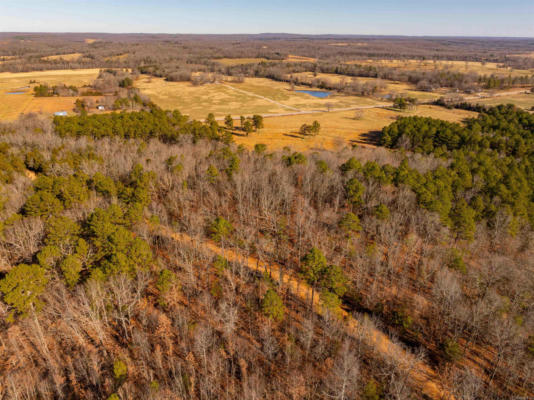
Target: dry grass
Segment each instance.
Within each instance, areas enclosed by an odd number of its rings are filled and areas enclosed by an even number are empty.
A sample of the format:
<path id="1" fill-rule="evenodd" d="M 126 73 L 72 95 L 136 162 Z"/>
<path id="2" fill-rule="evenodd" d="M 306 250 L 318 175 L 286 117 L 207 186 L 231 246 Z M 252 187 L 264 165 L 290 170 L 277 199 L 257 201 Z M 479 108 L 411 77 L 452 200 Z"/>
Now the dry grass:
<path id="1" fill-rule="evenodd" d="M 176 109 L 195 118 L 205 118 L 207 114 L 211 112 L 218 118 L 230 114 L 234 116 L 256 114 L 273 114 L 297 112 L 297 111 L 326 110 L 329 103 L 333 108 L 343 108 L 380 105 L 386 103 L 365 97 L 333 95 L 326 99 L 319 99 L 307 94 L 291 91 L 288 84 L 261 78 L 247 78 L 244 83 L 237 83 L 211 84 L 200 86 L 195 86 L 187 82 L 168 82 L 160 78 L 152 78 L 144 76 L 136 82 L 136 86 L 162 108 L 169 109 Z M 308 89 L 304 87 L 299 89 Z"/>
<path id="2" fill-rule="evenodd" d="M 100 39 L 86 38 L 85 41 L 86 44 L 90 44 L 100 41 Z"/>
<path id="3" fill-rule="evenodd" d="M 34 98 L 32 88 L 37 84 L 45 83 L 49 85 L 56 85 L 60 84 L 73 85 L 78 87 L 89 84 L 98 76 L 99 69 L 87 69 L 85 70 L 63 70 L 45 71 L 21 73 L 0 73 L 0 105 L 0 120 L 14 120 L 22 113 L 43 111 L 45 113 L 51 113 L 64 110 L 68 111 L 72 110 L 76 98 L 57 97 L 43 98 Z M 9 92 L 20 92 L 24 92 L 24 94 L 6 94 Z M 29 81 L 35 81 L 38 83 L 30 84 Z"/>
<path id="4" fill-rule="evenodd" d="M 489 106 L 493 106 L 501 104 L 513 104 L 517 106 L 527 110 L 531 110 L 534 106 L 534 94 L 517 94 L 513 95 L 501 96 L 490 98 L 472 100 L 472 102 L 480 104 L 484 104 Z"/>
<path id="5" fill-rule="evenodd" d="M 257 64 L 263 62 L 267 62 L 271 61 L 264 58 L 239 58 L 235 59 L 227 58 L 221 58 L 223 59 L 218 59 L 212 60 L 223 65 L 227 66 L 231 66 L 249 64 Z"/>
<path id="6" fill-rule="evenodd" d="M 386 85 L 386 88 L 375 95 L 378 97 L 388 94 L 397 95 L 402 94 L 406 96 L 414 97 L 421 101 L 428 101 L 437 99 L 443 95 L 445 91 L 441 90 L 433 92 L 418 91 L 414 85 L 407 83 L 381 79 L 361 77 L 356 77 L 334 74 L 319 73 L 315 75 L 311 72 L 303 72 L 292 75 L 311 83 L 314 79 L 319 78 L 334 83 L 338 83 L 344 81 L 348 83 L 355 81 L 363 84 L 369 82 L 380 82 Z"/>
<path id="7" fill-rule="evenodd" d="M 434 117 L 454 122 L 460 122 L 466 118 L 476 116 L 476 113 L 460 110 L 450 110 L 441 107 L 425 105 L 418 107 L 416 111 L 406 112 L 400 112 L 377 108 L 364 110 L 360 119 L 355 119 L 355 111 L 351 111 L 296 115 L 292 116 L 265 118 L 265 128 L 256 133 L 252 133 L 247 137 L 238 132 L 234 137 L 236 143 L 244 145 L 248 148 L 253 148 L 255 144 L 262 143 L 266 144 L 269 150 L 278 150 L 288 147 L 297 151 L 306 151 L 323 149 L 336 150 L 351 144 L 365 145 L 377 139 L 377 133 L 384 127 L 395 121 L 398 116 L 406 116 L 413 115 Z M 316 119 L 321 125 L 321 133 L 316 136 L 303 136 L 298 133 L 300 126 L 305 123 L 311 124 Z"/>
<path id="8" fill-rule="evenodd" d="M 255 64 L 263 62 L 276 62 L 279 60 L 270 60 L 263 58 L 223 58 L 221 59 L 216 59 L 212 61 L 214 61 L 227 66 L 231 66 L 249 64 Z M 293 55 L 288 55 L 288 57 L 283 61 L 288 62 L 316 62 L 317 60 L 316 58 L 312 58 L 308 57 Z"/>
<path id="9" fill-rule="evenodd" d="M 156 104 L 165 109 L 176 109 L 197 119 L 204 119 L 210 111 L 219 117 L 229 114 L 251 114 L 255 113 L 262 114 L 288 112 L 285 108 L 257 97 L 239 92 L 220 84 L 209 84 L 201 86 L 194 86 L 188 82 L 168 82 L 163 79 L 143 76 L 136 83 L 136 87 L 140 88 L 142 92 L 148 95 Z"/>
<path id="10" fill-rule="evenodd" d="M 283 61 L 290 62 L 315 62 L 318 60 L 315 58 L 308 57 L 293 55 L 288 55 L 288 57 Z"/>
<path id="11" fill-rule="evenodd" d="M 511 56 L 525 58 L 534 58 L 534 52 L 529 52 L 531 53 L 515 54 L 509 55 Z"/>
<path id="12" fill-rule="evenodd" d="M 479 74 L 492 75 L 490 74 L 519 76 L 532 74 L 534 70 L 518 70 L 507 67 L 502 67 L 497 63 L 485 63 L 469 61 L 427 60 L 356 60 L 347 63 L 351 64 L 371 65 L 409 70 L 448 70 L 467 73 L 472 72 Z"/>
<path id="13" fill-rule="evenodd" d="M 71 53 L 69 54 L 54 55 L 50 56 L 42 57 L 42 60 L 49 61 L 56 61 L 60 60 L 67 61 L 73 61 L 77 60 L 84 55 L 81 53 Z"/>
<path id="14" fill-rule="evenodd" d="M 348 96 L 335 94 L 323 99 L 314 97 L 308 94 L 292 91 L 289 84 L 282 82 L 273 81 L 269 79 L 261 78 L 248 78 L 244 83 L 236 84 L 231 83 L 231 86 L 253 93 L 260 96 L 264 96 L 290 107 L 296 108 L 303 111 L 320 110 L 326 110 L 329 103 L 333 109 L 356 107 L 360 107 L 380 105 L 385 105 L 387 103 L 370 98 L 358 96 Z M 297 86 L 294 90 L 308 90 L 311 88 L 303 86 L 301 87 Z"/>

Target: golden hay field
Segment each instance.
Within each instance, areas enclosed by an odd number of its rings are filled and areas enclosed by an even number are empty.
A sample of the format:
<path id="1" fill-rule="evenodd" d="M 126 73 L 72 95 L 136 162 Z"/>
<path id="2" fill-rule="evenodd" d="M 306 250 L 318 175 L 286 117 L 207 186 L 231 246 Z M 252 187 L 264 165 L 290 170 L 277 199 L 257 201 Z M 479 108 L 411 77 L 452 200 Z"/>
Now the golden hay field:
<path id="1" fill-rule="evenodd" d="M 411 59 L 405 60 L 387 60 L 355 60 L 346 63 L 353 64 L 370 65 L 395 68 L 410 70 L 437 70 L 446 69 L 459 72 L 473 72 L 478 74 L 487 75 L 495 74 L 498 75 L 507 75 L 517 76 L 528 75 L 534 73 L 534 69 L 528 70 L 523 70 L 513 69 L 509 67 L 501 67 L 499 64 L 491 62 L 484 63 L 471 61 L 428 60 L 415 60 Z"/>
<path id="2" fill-rule="evenodd" d="M 534 52 L 529 52 L 531 53 L 514 54 L 510 55 L 515 57 L 530 58 L 534 58 Z"/>
<path id="3" fill-rule="evenodd" d="M 248 148 L 253 148 L 255 144 L 265 143 L 270 151 L 280 150 L 287 146 L 296 151 L 305 151 L 322 149 L 335 150 L 353 144 L 365 144 L 368 139 L 372 140 L 381 129 L 395 121 L 398 116 L 407 116 L 411 115 L 428 116 L 454 122 L 458 122 L 477 115 L 476 113 L 462 110 L 450 110 L 437 106 L 424 105 L 418 107 L 416 111 L 406 112 L 400 112 L 378 108 L 364 110 L 360 119 L 355 119 L 355 111 L 351 111 L 294 115 L 296 116 L 273 117 L 265 118 L 265 128 L 256 133 L 252 133 L 247 137 L 238 132 L 234 137 L 237 144 L 242 144 Z M 305 123 L 311 124 L 316 119 L 321 125 L 321 133 L 316 136 L 301 136 L 298 132 L 301 125 Z"/>
<path id="4" fill-rule="evenodd" d="M 288 55 L 288 57 L 283 61 L 290 62 L 315 62 L 318 60 L 315 58 L 307 57 L 303 56 L 293 55 Z"/>
<path id="5" fill-rule="evenodd" d="M 441 97 L 447 91 L 441 90 L 433 92 L 418 91 L 414 85 L 407 83 L 381 79 L 361 77 L 354 77 L 336 74 L 319 73 L 315 75 L 311 72 L 304 72 L 291 75 L 305 80 L 310 83 L 317 78 L 329 81 L 333 83 L 338 83 L 344 80 L 346 82 L 356 81 L 362 84 L 369 82 L 377 82 L 379 81 L 386 85 L 386 88 L 378 93 L 377 96 L 389 94 L 397 95 L 402 94 L 407 96 L 414 97 L 421 101 L 428 101 L 435 100 Z"/>
<path id="6" fill-rule="evenodd" d="M 471 100 L 471 102 L 493 106 L 501 104 L 513 104 L 519 107 L 527 110 L 531 110 L 534 106 L 534 94 L 513 94 L 515 95 L 497 96 L 498 97 Z"/>
<path id="7" fill-rule="evenodd" d="M 220 58 L 222 59 L 218 59 L 212 60 L 226 66 L 231 66 L 249 64 L 257 64 L 263 62 L 267 62 L 272 61 L 264 58 L 239 58 L 235 59 L 229 58 Z"/>
<path id="8" fill-rule="evenodd" d="M 50 56 L 42 57 L 42 60 L 49 61 L 56 61 L 60 60 L 67 61 L 73 61 L 77 60 L 84 55 L 81 53 L 71 53 L 69 54 L 52 55 Z"/>
<path id="9" fill-rule="evenodd" d="M 263 62 L 277 62 L 280 60 L 271 60 L 264 58 L 223 58 L 219 59 L 215 59 L 212 61 L 228 66 L 232 66 L 248 64 L 257 64 Z M 306 57 L 294 55 L 288 55 L 288 57 L 282 61 L 287 62 L 315 62 L 318 60 L 315 58 Z"/>
<path id="10" fill-rule="evenodd" d="M 0 111 L 0 120 L 15 120 L 21 113 L 35 112 L 52 113 L 56 111 L 72 111 L 76 98 L 72 97 L 63 97 L 35 98 L 33 95 L 33 86 L 40 84 L 56 85 L 60 84 L 73 85 L 78 87 L 90 84 L 95 80 L 99 73 L 99 69 L 87 69 L 83 70 L 62 70 L 44 71 L 21 73 L 0 73 Z M 25 92 L 22 94 L 7 94 L 10 92 Z M 37 81 L 31 85 L 29 81 Z"/>
<path id="11" fill-rule="evenodd" d="M 248 78 L 242 83 L 223 82 L 219 84 L 209 84 L 201 86 L 194 86 L 188 82 L 168 82 L 160 78 L 152 78 L 143 75 L 136 83 L 136 87 L 149 96 L 159 106 L 166 109 L 176 109 L 195 118 L 204 119 L 208 113 L 213 113 L 217 118 L 230 114 L 234 116 L 256 114 L 274 114 L 316 110 L 326 110 L 329 103 L 333 109 L 388 104 L 370 98 L 351 96 L 333 95 L 326 99 L 316 98 L 308 94 L 291 91 L 288 84 L 261 78 Z M 299 89 L 310 89 L 304 87 Z"/>

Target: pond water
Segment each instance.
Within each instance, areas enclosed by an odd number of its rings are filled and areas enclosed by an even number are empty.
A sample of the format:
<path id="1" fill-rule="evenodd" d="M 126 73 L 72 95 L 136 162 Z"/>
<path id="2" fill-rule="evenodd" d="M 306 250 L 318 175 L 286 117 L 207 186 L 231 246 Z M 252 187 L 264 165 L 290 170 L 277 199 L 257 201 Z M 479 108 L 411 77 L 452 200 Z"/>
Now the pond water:
<path id="1" fill-rule="evenodd" d="M 27 92 L 18 91 L 14 91 L 16 92 L 8 92 L 5 94 L 11 95 L 15 95 L 24 94 Z"/>
<path id="2" fill-rule="evenodd" d="M 301 93 L 305 93 L 318 98 L 326 98 L 330 96 L 331 92 L 318 90 L 296 90 L 296 92 Z"/>

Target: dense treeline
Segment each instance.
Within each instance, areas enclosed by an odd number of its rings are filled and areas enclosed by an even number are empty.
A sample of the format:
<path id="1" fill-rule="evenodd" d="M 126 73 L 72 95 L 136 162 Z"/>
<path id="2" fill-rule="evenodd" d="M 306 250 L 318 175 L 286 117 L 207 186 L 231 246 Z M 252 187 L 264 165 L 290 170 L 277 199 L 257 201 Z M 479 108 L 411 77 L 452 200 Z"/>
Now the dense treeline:
<path id="1" fill-rule="evenodd" d="M 337 62 L 322 61 L 317 63 L 309 62 L 294 63 L 282 62 L 265 62 L 227 67 L 222 70 L 225 74 L 232 76 L 252 76 L 269 78 L 275 80 L 314 86 L 330 89 L 344 91 L 350 94 L 358 94 L 375 93 L 371 88 L 366 89 L 356 83 L 348 81 L 343 83 L 335 82 L 330 82 L 326 79 L 317 79 L 301 78 L 293 74 L 306 72 L 336 74 L 348 77 L 360 77 L 384 79 L 411 83 L 421 90 L 431 91 L 443 87 L 461 90 L 468 92 L 483 89 L 501 89 L 514 86 L 527 86 L 534 85 L 534 75 L 515 76 L 479 75 L 473 72 L 466 72 L 452 71 L 445 68 L 432 70 L 411 70 L 375 65 L 345 64 Z"/>
<path id="2" fill-rule="evenodd" d="M 68 136 L 89 136 L 94 138 L 115 137 L 122 139 L 139 139 L 148 140 L 154 138 L 167 142 L 175 142 L 183 135 L 190 135 L 195 139 L 207 138 L 227 141 L 231 139 L 212 117 L 204 123 L 190 119 L 177 111 L 165 111 L 152 104 L 149 111 L 127 112 L 92 115 L 86 115 L 67 117 L 54 117 L 54 127 L 57 134 L 63 137 Z"/>
<path id="3" fill-rule="evenodd" d="M 405 151 L 360 148 L 307 154 L 291 152 L 270 153 L 265 145 L 250 152 L 210 136 L 187 134 L 190 125 L 216 128 L 212 117 L 205 123 L 189 121 L 178 112 L 150 111 L 57 119 L 51 124 L 28 115 L 17 123 L 1 126 L 2 208 L 0 338 L 9 345 L 1 357 L 0 391 L 5 397 L 114 399 L 121 398 L 296 398 L 379 399 L 424 398 L 413 374 L 433 372 L 448 394 L 460 398 L 500 399 L 532 394 L 534 311 L 532 301 L 532 230 L 520 213 L 532 201 L 530 168 L 532 119 L 513 107 L 496 107 L 463 126 L 422 119 L 400 119 L 384 131 L 385 144 Z M 311 297 L 298 297 L 286 280 L 289 276 L 312 288 Z M 384 353 L 384 343 L 372 342 L 382 332 L 395 337 L 399 350 Z M 511 143 L 516 131 L 525 139 L 525 156 L 514 155 L 522 147 Z M 281 274 L 268 267 L 255 271 L 248 256 L 256 263 L 278 263 Z M 358 322 L 351 331 L 350 319 L 342 320 L 342 307 Z M 484 209 L 473 217 L 474 203 L 481 196 Z M 311 305 L 316 297 L 322 310 Z"/>
<path id="4" fill-rule="evenodd" d="M 464 125 L 429 118 L 415 117 L 402 118 L 383 130 L 382 145 L 435 155 L 449 160 L 448 166 L 424 175 L 406 169 L 401 182 L 409 184 L 417 193 L 421 204 L 430 209 L 438 212 L 456 228 L 461 236 L 472 237 L 476 221 L 487 220 L 489 224 L 505 223 L 511 233 L 516 233 L 525 222 L 534 227 L 534 115 L 509 105 L 481 109 L 479 117 L 468 119 Z"/>

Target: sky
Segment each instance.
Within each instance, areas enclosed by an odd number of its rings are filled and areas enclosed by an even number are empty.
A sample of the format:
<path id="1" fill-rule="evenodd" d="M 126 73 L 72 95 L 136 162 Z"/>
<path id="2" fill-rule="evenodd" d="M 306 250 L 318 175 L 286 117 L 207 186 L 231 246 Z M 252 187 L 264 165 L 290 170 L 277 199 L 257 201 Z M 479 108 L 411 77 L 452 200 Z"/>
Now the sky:
<path id="1" fill-rule="evenodd" d="M 187 0 L 0 0 L 0 32 L 98 32 L 121 33 L 139 32 L 150 33 L 267 33 L 338 34 L 463 36 L 495 36 L 534 37 L 534 0 L 344 0 Z"/>

